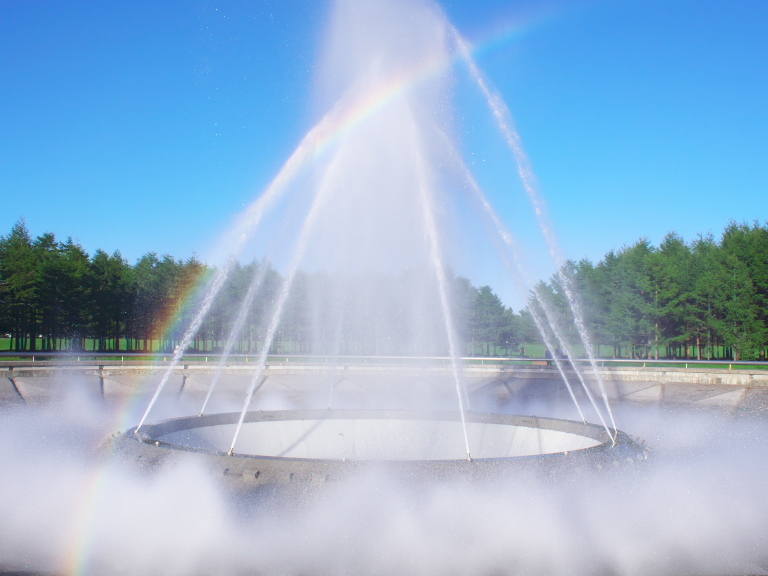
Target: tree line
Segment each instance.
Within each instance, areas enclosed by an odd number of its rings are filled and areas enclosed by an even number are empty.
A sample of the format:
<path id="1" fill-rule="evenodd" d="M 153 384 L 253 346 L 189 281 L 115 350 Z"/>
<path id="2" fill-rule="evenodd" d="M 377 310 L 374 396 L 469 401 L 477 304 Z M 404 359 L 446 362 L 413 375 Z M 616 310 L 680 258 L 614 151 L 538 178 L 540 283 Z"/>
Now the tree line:
<path id="1" fill-rule="evenodd" d="M 710 233 L 688 242 L 675 233 L 668 234 L 657 248 L 644 238 L 617 251 L 609 251 L 597 265 L 588 260 L 568 263 L 565 278 L 572 283 L 579 296 L 580 308 L 594 342 L 609 346 L 615 357 L 648 358 L 730 358 L 737 360 L 765 360 L 768 343 L 768 226 L 756 222 L 752 224 L 730 222 L 718 241 Z M 550 303 L 567 327 L 572 320 L 562 280 L 558 276 L 536 287 L 544 302 Z"/>
<path id="2" fill-rule="evenodd" d="M 218 271 L 194 258 L 183 260 L 148 252 L 132 265 L 118 252 L 110 254 L 98 249 L 92 256 L 70 238 L 62 242 L 49 232 L 33 239 L 22 219 L 0 241 L 0 334 L 6 336 L 9 351 L 126 351 L 169 352 L 179 345 L 205 294 L 205 286 Z M 429 282 L 417 271 L 395 275 L 365 273 L 342 280 L 324 273 L 297 273 L 270 351 L 277 353 L 360 354 L 446 354 L 447 346 L 443 328 L 442 311 L 431 294 L 423 288 Z M 219 352 L 225 347 L 253 279 L 262 267 L 260 289 L 248 309 L 233 352 L 254 353 L 261 351 L 284 278 L 265 261 L 246 264 L 234 263 L 222 290 L 191 343 L 190 352 Z M 489 286 L 475 287 L 465 278 L 449 275 L 457 335 L 466 344 L 461 353 L 507 354 L 527 337 L 521 316 L 505 306 Z"/>
<path id="3" fill-rule="evenodd" d="M 765 359 L 768 336 L 768 226 L 730 223 L 718 241 L 706 234 L 690 242 L 671 232 L 657 247 L 645 239 L 608 254 L 596 264 L 590 261 L 568 262 L 562 273 L 534 287 L 528 306 L 517 313 L 505 306 L 489 286 L 475 287 L 468 279 L 448 273 L 450 309 L 463 355 L 505 355 L 544 349 L 529 308 L 544 306 L 578 353 L 582 352 L 563 282 L 571 283 L 597 355 L 638 358 L 704 358 Z M 193 258 L 183 261 L 149 252 L 132 265 L 118 252 L 110 254 L 98 249 L 92 256 L 70 239 L 60 242 L 50 232 L 33 239 L 22 219 L 0 241 L 0 334 L 6 335 L 8 348 L 17 351 L 89 350 L 167 352 L 178 346 L 205 293 L 204 286 L 220 271 Z M 443 310 L 427 271 L 407 270 L 399 274 L 360 273 L 343 277 L 322 272 L 298 272 L 281 314 L 270 352 L 305 354 L 446 355 L 449 347 L 444 328 Z M 242 329 L 232 348 L 238 353 L 257 353 L 262 349 L 284 278 L 264 260 L 246 264 L 234 263 L 224 286 L 190 345 L 190 351 L 217 352 L 223 349 L 239 315 L 243 314 Z M 240 310 L 254 276 L 262 281 L 247 310 Z"/>

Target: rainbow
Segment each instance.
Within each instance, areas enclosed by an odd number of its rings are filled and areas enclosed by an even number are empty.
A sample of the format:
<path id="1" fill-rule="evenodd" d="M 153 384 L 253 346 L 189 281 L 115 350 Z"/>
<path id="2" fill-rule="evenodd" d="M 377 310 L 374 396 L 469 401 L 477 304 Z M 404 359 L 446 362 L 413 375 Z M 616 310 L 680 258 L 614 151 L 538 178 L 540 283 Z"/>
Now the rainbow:
<path id="1" fill-rule="evenodd" d="M 92 546 L 97 514 L 106 492 L 111 471 L 110 463 L 112 454 L 106 454 L 103 461 L 96 466 L 82 490 L 80 500 L 74 507 L 75 513 L 68 531 L 71 536 L 71 541 L 62 560 L 61 574 L 77 576 L 88 574 L 88 562 Z M 203 290 L 211 277 L 212 271 L 208 270 L 186 286 L 180 296 L 182 306 L 165 314 L 158 322 L 153 333 L 165 335 L 171 334 L 181 325 L 185 315 L 197 300 L 194 296 Z M 113 429 L 120 431 L 127 429 L 132 425 L 132 420 L 143 386 L 137 385 L 130 394 L 123 398 L 113 417 L 114 424 Z M 163 357 L 163 353 L 157 352 L 157 358 Z"/>
<path id="2" fill-rule="evenodd" d="M 453 66 L 461 58 L 457 50 L 452 54 L 428 59 L 392 77 L 342 110 L 338 115 L 332 115 L 332 121 L 316 135 L 313 152 L 292 165 L 284 176 L 289 179 L 312 161 L 323 156 L 348 134 L 414 89 Z M 81 500 L 74 507 L 75 511 L 69 530 L 71 539 L 61 560 L 61 574 L 69 576 L 80 576 L 88 573 L 99 506 L 105 497 L 111 471 L 109 457 L 102 464 L 96 467 L 83 488 Z M 552 14 L 528 18 L 504 25 L 471 47 L 472 54 L 484 54 L 498 50 L 530 31 L 537 25 L 552 18 Z M 155 334 L 169 335 L 181 325 L 184 315 L 199 298 L 195 297 L 209 284 L 210 270 L 188 286 L 181 298 L 184 305 L 157 321 Z M 117 431 L 129 428 L 142 387 L 138 385 L 131 394 L 125 397 L 116 411 L 114 419 Z"/>

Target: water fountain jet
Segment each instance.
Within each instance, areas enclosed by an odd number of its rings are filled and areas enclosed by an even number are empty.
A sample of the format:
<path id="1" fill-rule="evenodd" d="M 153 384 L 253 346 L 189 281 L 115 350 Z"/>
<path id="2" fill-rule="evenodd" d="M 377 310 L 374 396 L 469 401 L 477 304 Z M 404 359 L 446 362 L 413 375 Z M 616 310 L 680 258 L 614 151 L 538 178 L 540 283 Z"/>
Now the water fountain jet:
<path id="1" fill-rule="evenodd" d="M 237 460 L 266 459 L 274 466 L 301 466 L 315 474 L 329 468 L 357 467 L 348 463 L 378 461 L 382 458 L 350 458 L 347 451 L 295 455 L 239 446 L 253 444 L 254 429 L 264 438 L 290 438 L 291 445 L 306 451 L 313 443 L 333 445 L 334 438 L 355 435 L 356 446 L 370 446 L 373 438 L 388 438 L 398 449 L 382 459 L 390 463 L 418 461 L 423 468 L 441 468 L 447 461 L 451 470 L 462 470 L 454 456 L 424 454 L 411 459 L 404 434 L 412 434 L 415 445 L 442 435 L 463 446 L 461 460 L 473 470 L 492 469 L 531 459 L 549 460 L 556 454 L 581 456 L 615 448 L 614 457 L 629 449 L 631 462 L 645 454 L 643 447 L 617 431 L 600 375 L 596 374 L 609 419 L 605 420 L 579 368 L 575 372 L 602 425 L 588 424 L 563 367 L 574 356 L 546 303 L 535 295 L 529 303 L 534 320 L 551 352 L 558 343 L 549 337 L 549 331 L 567 349 L 568 357 L 564 362 L 553 353 L 554 361 L 581 419 L 582 423 L 507 419 L 498 415 L 469 412 L 469 396 L 463 381 L 462 355 L 447 277 L 448 259 L 446 214 L 454 187 L 441 168 L 443 162 L 466 173 L 469 185 L 507 248 L 511 237 L 491 207 L 442 125 L 451 121 L 442 111 L 449 94 L 450 62 L 465 61 L 471 78 L 481 89 L 517 163 L 519 175 L 559 273 L 563 260 L 527 157 L 500 95 L 492 91 L 473 59 L 468 46 L 437 6 L 426 0 L 407 7 L 370 0 L 363 10 L 352 0 L 338 0 L 335 17 L 347 25 L 335 25 L 330 52 L 338 83 L 330 110 L 303 140 L 260 200 L 253 205 L 238 228 L 252 232 L 278 197 L 290 195 L 302 171 L 318 179 L 309 189 L 309 209 L 298 230 L 282 288 L 274 301 L 262 347 L 239 413 L 203 414 L 218 380 L 215 376 L 198 418 L 147 423 L 147 417 L 190 339 L 186 337 L 139 423 L 123 446 Z M 380 254 L 402 265 L 424 268 L 416 289 L 431 294 L 434 311 L 415 306 L 426 338 L 442 343 L 449 358 L 459 427 L 446 415 L 426 416 L 423 412 L 399 413 L 326 410 L 321 413 L 250 411 L 256 392 L 262 393 L 263 373 L 300 266 L 306 263 L 318 241 L 320 259 L 336 253 L 345 267 L 366 266 Z M 219 367 L 224 366 L 259 281 L 258 274 L 243 301 Z M 509 446 L 529 435 L 537 450 L 488 452 L 485 440 Z M 592 357 L 576 301 L 569 286 L 566 293 L 588 356 Z M 195 330 L 221 286 L 215 283 L 188 333 Z M 387 27 L 397 22 L 400 41 L 395 42 Z M 177 442 L 185 433 L 198 439 L 203 444 Z M 530 288 L 528 276 L 513 257 L 524 280 L 517 285 Z M 388 208 L 399 220 L 389 223 L 381 215 Z M 366 39 L 353 33 L 357 28 L 370 30 Z M 234 248 L 240 253 L 245 242 L 240 234 Z M 512 272 L 513 267 L 503 248 L 502 260 Z M 335 384 L 331 384 L 328 401 L 332 402 Z M 221 434 L 230 436 L 223 447 Z M 361 19 L 351 28 L 349 19 Z M 556 448 L 540 448 L 552 442 Z M 438 431 L 430 433 L 427 422 Z"/>

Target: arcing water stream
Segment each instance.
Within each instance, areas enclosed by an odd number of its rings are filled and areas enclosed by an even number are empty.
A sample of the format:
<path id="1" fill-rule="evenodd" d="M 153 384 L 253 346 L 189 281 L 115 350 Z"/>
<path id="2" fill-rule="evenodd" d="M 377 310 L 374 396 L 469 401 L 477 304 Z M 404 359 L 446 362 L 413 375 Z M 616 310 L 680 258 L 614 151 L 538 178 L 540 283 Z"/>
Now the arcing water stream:
<path id="1" fill-rule="evenodd" d="M 200 415 L 203 414 L 216 386 L 220 379 L 229 357 L 237 341 L 240 336 L 254 299 L 262 286 L 267 272 L 269 268 L 269 265 L 265 259 L 256 269 L 246 295 L 242 302 L 234 325 L 229 336 L 210 386 L 205 399 L 200 410 Z"/>
<path id="2" fill-rule="evenodd" d="M 471 460 L 470 448 L 465 415 L 465 396 L 466 392 L 462 382 L 459 348 L 456 343 L 455 328 L 448 299 L 447 287 L 441 250 L 434 217 L 434 203 L 431 184 L 425 165 L 425 152 L 422 147 L 418 134 L 414 131 L 411 142 L 414 149 L 414 156 L 416 160 L 419 178 L 418 187 L 423 213 L 425 229 L 427 234 L 432 264 L 437 277 L 439 294 L 445 328 L 448 339 L 453 375 L 460 415 L 466 451 L 467 459 Z"/>
<path id="3" fill-rule="evenodd" d="M 575 357 L 569 344 L 562 334 L 550 306 L 534 286 L 519 256 L 517 245 L 511 233 L 502 222 L 473 175 L 446 136 L 445 142 L 454 163 L 460 170 L 474 196 L 490 224 L 492 237 L 494 237 L 503 261 L 521 293 L 531 293 L 528 309 L 549 353 L 557 368 L 582 421 L 587 422 L 563 367 L 563 363 L 556 352 L 558 347 L 550 338 L 548 328 L 552 330 L 557 340 L 565 349 L 569 360 Z M 609 429 L 600 409 L 597 405 L 578 365 L 574 363 L 572 366 L 588 398 L 603 426 L 610 435 L 615 435 Z M 542 318 L 537 307 L 544 312 L 546 323 Z"/>
<path id="4" fill-rule="evenodd" d="M 592 346 L 571 281 L 565 270 L 565 260 L 554 232 L 554 228 L 549 218 L 545 202 L 538 190 L 536 178 L 529 159 L 522 145 L 521 140 L 511 121 L 511 115 L 508 108 L 499 94 L 491 89 L 487 81 L 474 60 L 466 43 L 456 29 L 451 26 L 451 31 L 462 58 L 466 63 L 470 73 L 485 97 L 500 130 L 512 152 L 517 163 L 519 176 L 525 190 L 533 206 L 536 216 L 554 262 L 578 331 L 598 385 L 613 428 L 616 426 L 603 381 L 595 360 Z M 565 347 L 566 342 L 561 340 Z M 572 357 L 569 351 L 568 358 Z"/>
<path id="5" fill-rule="evenodd" d="M 290 293 L 294 278 L 305 253 L 310 234 L 320 211 L 323 207 L 328 195 L 333 191 L 335 171 L 337 167 L 337 160 L 333 159 L 323 179 L 309 211 L 306 217 L 296 244 L 295 252 L 282 286 L 278 298 L 259 358 L 233 437 L 229 451 L 229 455 L 233 453 L 244 419 L 260 380 L 265 367 L 267 358 L 280 322 L 285 304 Z"/>
<path id="6" fill-rule="evenodd" d="M 334 219 L 349 206 L 375 207 L 395 190 L 405 190 L 390 200 L 401 214 L 418 214 L 422 217 L 389 226 L 381 222 L 369 221 L 378 251 L 387 249 L 397 235 L 417 238 L 419 226 L 425 240 L 423 251 L 411 250 L 433 270 L 443 330 L 447 342 L 468 459 L 472 459 L 464 414 L 470 402 L 462 380 L 461 355 L 445 271 L 446 261 L 435 207 L 447 201 L 445 195 L 438 197 L 438 191 L 447 184 L 439 179 L 441 157 L 463 172 L 471 190 L 504 245 L 501 256 L 521 294 L 533 291 L 528 309 L 582 419 L 586 420 L 565 372 L 566 361 L 572 367 L 606 431 L 611 433 L 580 368 L 570 361 L 575 353 L 545 300 L 534 288 L 520 262 L 511 236 L 491 206 L 445 131 L 434 128 L 447 120 L 439 113 L 446 90 L 444 75 L 448 62 L 461 59 L 485 98 L 493 116 L 516 161 L 518 174 L 530 201 L 565 292 L 575 324 L 599 387 L 612 428 L 616 428 L 602 378 L 597 368 L 574 290 L 565 271 L 565 263 L 530 163 L 501 96 L 491 88 L 473 58 L 468 45 L 436 6 L 427 0 L 412 9 L 414 23 L 402 34 L 408 39 L 402 47 L 385 31 L 395 12 L 384 3 L 372 1 L 362 13 L 340 0 L 337 17 L 346 25 L 335 28 L 330 67 L 343 69 L 334 72 L 340 94 L 329 111 L 307 134 L 261 197 L 242 215 L 226 243 L 233 247 L 231 254 L 240 254 L 266 213 L 282 195 L 293 187 L 298 176 L 310 168 L 320 174 L 320 182 L 310 209 L 298 233 L 298 239 L 265 336 L 230 449 L 233 453 L 246 412 L 258 387 L 296 275 L 301 266 L 318 222 L 334 228 Z M 215 279 L 140 422 L 141 427 L 224 284 L 230 268 L 226 266 Z M 264 277 L 261 268 L 255 275 L 240 308 L 200 414 L 205 410 Z M 350 34 L 347 19 L 361 19 L 355 25 L 385 30 L 366 39 Z M 559 344 L 566 354 L 565 363 L 556 353 Z M 361 252 L 363 261 L 370 262 L 374 255 Z M 416 69 L 420 76 L 401 80 Z M 335 204 L 327 205 L 333 192 Z"/>

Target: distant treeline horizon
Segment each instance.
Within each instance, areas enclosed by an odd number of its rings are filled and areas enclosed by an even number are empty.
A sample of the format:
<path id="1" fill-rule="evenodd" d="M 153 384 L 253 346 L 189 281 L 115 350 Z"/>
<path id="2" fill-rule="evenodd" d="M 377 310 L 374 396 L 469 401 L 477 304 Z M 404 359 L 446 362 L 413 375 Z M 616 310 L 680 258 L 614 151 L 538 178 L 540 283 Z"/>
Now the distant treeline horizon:
<path id="1" fill-rule="evenodd" d="M 768 342 L 768 225 L 730 222 L 718 240 L 707 234 L 688 242 L 673 232 L 655 247 L 646 238 L 607 254 L 599 261 L 568 262 L 564 271 L 577 292 L 577 302 L 597 355 L 634 358 L 700 358 L 765 359 Z M 203 287 L 216 270 L 193 257 L 182 261 L 150 251 L 131 266 L 118 250 L 113 255 L 97 249 L 92 256 L 70 238 L 62 242 L 49 232 L 32 239 L 23 218 L 0 241 L 0 335 L 5 336 L 8 351 L 126 351 L 170 352 L 178 345 L 198 308 Z M 342 279 L 323 272 L 297 274 L 270 352 L 306 354 L 448 355 L 448 346 L 438 294 L 426 290 L 428 271 L 386 275 L 370 273 Z M 527 306 L 517 312 L 505 306 L 490 286 L 477 287 L 449 270 L 447 276 L 453 323 L 464 355 L 520 355 L 527 346 L 541 350 L 543 342 Z M 261 351 L 283 277 L 266 262 L 235 263 L 220 294 L 190 345 L 189 352 L 219 352 L 225 347 L 252 279 L 263 265 L 261 288 L 245 314 L 245 321 L 232 351 L 253 354 Z M 584 352 L 558 275 L 537 285 L 530 295 L 528 307 L 545 303 L 571 348 Z"/>

